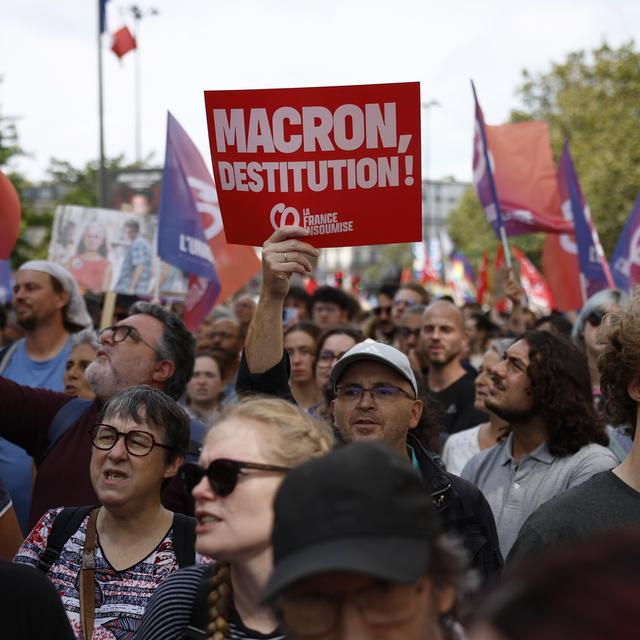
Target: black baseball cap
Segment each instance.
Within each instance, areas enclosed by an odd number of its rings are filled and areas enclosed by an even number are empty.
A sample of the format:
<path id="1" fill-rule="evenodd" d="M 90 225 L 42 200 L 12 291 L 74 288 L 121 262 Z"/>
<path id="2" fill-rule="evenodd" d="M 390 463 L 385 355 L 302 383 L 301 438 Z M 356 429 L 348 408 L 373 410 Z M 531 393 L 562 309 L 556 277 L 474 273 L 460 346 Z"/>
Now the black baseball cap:
<path id="1" fill-rule="evenodd" d="M 400 583 L 412 583 L 424 575 L 429 563 L 431 540 L 442 531 L 440 519 L 419 475 L 397 451 L 380 442 L 356 442 L 344 446 L 322 457 L 303 464 L 289 473 L 278 491 L 274 504 L 275 518 L 272 539 L 274 558 L 274 568 L 263 595 L 263 602 L 271 601 L 287 588 L 302 579 L 324 573 L 338 571 L 352 572 Z"/>

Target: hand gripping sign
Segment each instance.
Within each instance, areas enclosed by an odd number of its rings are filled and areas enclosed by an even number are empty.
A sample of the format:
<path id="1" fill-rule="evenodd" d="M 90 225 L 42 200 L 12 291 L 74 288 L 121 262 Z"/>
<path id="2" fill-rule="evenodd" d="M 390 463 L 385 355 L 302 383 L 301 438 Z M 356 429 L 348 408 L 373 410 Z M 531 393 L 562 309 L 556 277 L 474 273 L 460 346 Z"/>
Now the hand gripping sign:
<path id="1" fill-rule="evenodd" d="M 421 211 L 420 100 L 419 83 L 390 84 L 293 89 L 223 91 L 205 91 L 205 101 L 213 168 L 227 242 L 259 246 L 279 227 L 288 224 L 307 227 L 311 233 L 310 241 L 317 247 L 362 245 L 422 241 Z"/>

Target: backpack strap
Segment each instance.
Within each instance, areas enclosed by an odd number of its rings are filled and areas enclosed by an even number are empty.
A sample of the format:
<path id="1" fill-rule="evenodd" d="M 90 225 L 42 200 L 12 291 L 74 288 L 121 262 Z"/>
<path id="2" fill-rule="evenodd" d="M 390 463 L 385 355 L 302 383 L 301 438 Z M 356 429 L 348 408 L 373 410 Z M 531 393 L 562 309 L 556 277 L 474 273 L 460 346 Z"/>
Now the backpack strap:
<path id="1" fill-rule="evenodd" d="M 208 608 L 207 603 L 213 575 L 215 568 L 215 564 L 206 565 L 201 577 L 194 599 L 189 623 L 185 630 L 183 640 L 205 640 L 207 631 L 208 619 Z"/>
<path id="2" fill-rule="evenodd" d="M 37 568 L 46 574 L 52 565 L 57 560 L 61 553 L 64 546 L 69 539 L 77 530 L 84 519 L 95 506 L 77 506 L 75 507 L 65 507 L 59 512 L 52 525 L 48 538 L 46 547 L 38 562 Z"/>
<path id="3" fill-rule="evenodd" d="M 173 546 L 176 559 L 180 568 L 195 565 L 195 547 L 196 535 L 195 531 L 196 523 L 196 519 L 180 513 L 174 513 L 173 524 Z"/>
<path id="4" fill-rule="evenodd" d="M 41 463 L 58 441 L 77 421 L 88 409 L 94 400 L 85 399 L 77 397 L 72 398 L 61 407 L 52 419 L 48 429 L 48 443 L 47 448 L 43 454 L 36 460 L 37 464 Z"/>
<path id="5" fill-rule="evenodd" d="M 14 343 L 0 352 L 0 374 L 3 373 L 9 364 L 12 357 L 18 346 L 18 339 Z"/>

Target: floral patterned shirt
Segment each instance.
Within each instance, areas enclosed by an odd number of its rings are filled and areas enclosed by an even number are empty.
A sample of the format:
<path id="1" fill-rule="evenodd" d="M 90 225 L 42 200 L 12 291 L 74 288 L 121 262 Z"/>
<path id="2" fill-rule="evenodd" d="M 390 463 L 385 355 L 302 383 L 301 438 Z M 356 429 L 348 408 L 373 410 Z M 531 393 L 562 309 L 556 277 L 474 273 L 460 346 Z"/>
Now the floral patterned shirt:
<path id="1" fill-rule="evenodd" d="M 148 602 L 158 585 L 179 567 L 173 547 L 171 528 L 157 547 L 145 558 L 133 566 L 121 571 L 114 569 L 104 555 L 97 536 L 95 559 L 96 563 L 95 580 L 95 619 L 92 640 L 131 640 L 134 636 Z M 52 564 L 47 575 L 58 591 L 77 640 L 84 640 L 80 618 L 80 605 L 79 586 L 82 548 L 84 544 L 89 516 L 87 516 L 78 529 L 66 542 L 58 559 Z M 18 551 L 14 561 L 37 567 L 40 558 L 47 546 L 47 541 L 55 518 L 62 509 L 49 510 L 35 526 Z"/>

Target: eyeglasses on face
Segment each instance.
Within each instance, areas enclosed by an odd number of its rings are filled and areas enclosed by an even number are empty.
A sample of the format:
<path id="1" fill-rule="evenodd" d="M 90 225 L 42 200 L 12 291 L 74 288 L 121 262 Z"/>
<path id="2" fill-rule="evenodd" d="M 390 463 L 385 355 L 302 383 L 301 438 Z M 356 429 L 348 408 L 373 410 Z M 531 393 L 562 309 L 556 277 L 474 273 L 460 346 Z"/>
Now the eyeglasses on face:
<path id="1" fill-rule="evenodd" d="M 348 594 L 331 595 L 320 593 L 284 594 L 276 600 L 276 611 L 289 632 L 296 637 L 321 637 L 335 629 L 340 618 L 340 612 L 346 600 L 353 603 L 364 620 L 372 626 L 391 626 L 406 623 L 414 617 L 418 610 L 419 595 L 424 589 L 424 581 L 420 580 L 416 583 L 407 585 L 380 581 L 373 585 Z"/>
<path id="2" fill-rule="evenodd" d="M 408 327 L 396 327 L 396 335 L 401 338 L 406 339 L 413 335 L 415 338 L 420 338 L 421 328 L 412 329 Z"/>
<path id="3" fill-rule="evenodd" d="M 220 458 L 212 461 L 206 469 L 196 464 L 186 463 L 179 469 L 179 475 L 186 493 L 190 494 L 206 475 L 212 490 L 216 496 L 225 497 L 233 492 L 237 484 L 239 476 L 246 470 L 256 470 L 286 473 L 291 469 L 289 467 L 267 464 L 246 462 Z"/>
<path id="4" fill-rule="evenodd" d="M 113 343 L 119 343 L 131 338 L 134 343 L 143 343 L 155 352 L 157 349 L 143 338 L 135 327 L 128 325 L 114 325 L 103 329 L 98 332 L 98 339 L 101 344 L 104 344 L 105 337 L 109 337 Z"/>
<path id="5" fill-rule="evenodd" d="M 365 392 L 369 392 L 375 400 L 383 402 L 395 400 L 401 396 L 404 396 L 414 401 L 416 398 L 404 390 L 393 385 L 377 385 L 370 388 L 366 388 L 359 385 L 346 385 L 336 387 L 336 393 L 337 397 L 349 402 L 359 402 L 363 397 Z"/>
<path id="6" fill-rule="evenodd" d="M 155 441 L 153 434 L 140 430 L 131 430 L 127 432 L 118 431 L 115 427 L 107 424 L 95 424 L 91 430 L 91 440 L 94 447 L 101 450 L 111 450 L 115 445 L 120 437 L 124 438 L 125 447 L 128 453 L 134 456 L 145 456 L 149 454 L 155 446 L 171 450 L 172 447 Z"/>
<path id="7" fill-rule="evenodd" d="M 399 300 L 394 300 L 392 304 L 394 308 L 403 307 L 410 307 L 416 305 L 417 303 L 411 300 L 401 299 L 397 299 Z"/>
<path id="8" fill-rule="evenodd" d="M 336 353 L 332 351 L 328 350 L 322 350 L 318 357 L 318 362 L 323 365 L 327 365 L 332 363 L 340 359 L 347 352 L 345 351 Z"/>

